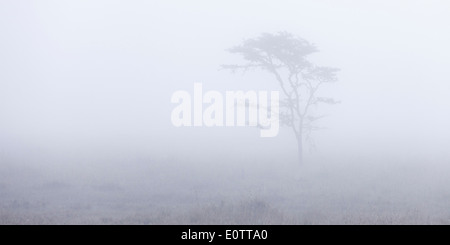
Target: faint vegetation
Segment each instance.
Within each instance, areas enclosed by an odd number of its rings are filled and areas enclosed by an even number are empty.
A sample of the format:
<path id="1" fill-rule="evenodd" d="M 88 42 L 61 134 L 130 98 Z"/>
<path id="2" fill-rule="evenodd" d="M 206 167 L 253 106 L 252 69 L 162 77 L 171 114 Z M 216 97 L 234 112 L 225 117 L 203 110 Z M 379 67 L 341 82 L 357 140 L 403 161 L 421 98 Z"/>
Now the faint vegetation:
<path id="1" fill-rule="evenodd" d="M 91 179 L 84 176 L 75 176 L 63 181 L 56 181 L 43 176 L 30 179 L 25 183 L 9 177 L 8 182 L 1 182 L 0 224 L 140 224 L 144 225 L 161 224 L 450 224 L 449 198 L 450 188 L 449 171 L 442 165 L 424 166 L 406 161 L 395 165 L 388 165 L 389 159 L 382 160 L 360 161 L 356 164 L 351 161 L 344 161 L 326 164 L 322 161 L 303 168 L 303 172 L 296 171 L 289 162 L 281 163 L 276 167 L 270 162 L 255 161 L 255 165 L 243 165 L 238 161 L 223 159 L 224 164 L 211 165 L 203 164 L 181 165 L 175 161 L 162 164 L 128 164 L 128 173 L 123 172 L 120 184 L 111 180 L 115 175 L 96 176 Z M 442 171 L 433 171 L 439 167 Z"/>

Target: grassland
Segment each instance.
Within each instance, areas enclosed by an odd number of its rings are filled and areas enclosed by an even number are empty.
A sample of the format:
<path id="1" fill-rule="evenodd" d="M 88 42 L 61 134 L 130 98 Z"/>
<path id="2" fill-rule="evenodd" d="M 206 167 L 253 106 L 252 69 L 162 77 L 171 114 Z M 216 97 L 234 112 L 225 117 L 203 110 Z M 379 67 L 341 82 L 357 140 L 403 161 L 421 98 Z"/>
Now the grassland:
<path id="1" fill-rule="evenodd" d="M 44 164 L 37 163 L 8 162 L 0 165 L 0 224 L 215 224 L 450 224 L 450 169 L 442 159 L 420 159 L 410 160 L 386 157 L 377 159 L 358 157 L 337 160 L 331 159 L 311 160 L 300 168 L 293 160 L 283 159 L 220 158 L 221 160 L 200 160 L 185 158 L 168 157 L 162 158 L 131 159 L 99 162 L 58 163 Z"/>

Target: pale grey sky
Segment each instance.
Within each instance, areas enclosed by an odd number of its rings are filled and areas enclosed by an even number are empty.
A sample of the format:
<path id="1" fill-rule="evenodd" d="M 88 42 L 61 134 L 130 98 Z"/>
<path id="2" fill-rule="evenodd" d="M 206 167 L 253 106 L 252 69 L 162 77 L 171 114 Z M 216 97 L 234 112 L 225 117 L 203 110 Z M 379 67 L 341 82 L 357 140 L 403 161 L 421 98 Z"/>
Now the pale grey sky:
<path id="1" fill-rule="evenodd" d="M 64 149 L 74 149 L 93 151 L 119 149 L 131 154 L 159 149 L 168 154 L 188 149 L 195 152 L 198 147 L 219 150 L 225 146 L 236 147 L 235 141 L 243 143 L 238 147 L 259 153 L 259 146 L 280 149 L 292 147 L 290 132 L 281 133 L 277 139 L 262 139 L 258 137 L 258 131 L 250 128 L 242 129 L 175 129 L 170 121 L 170 113 L 174 105 L 170 103 L 170 95 L 177 89 L 192 90 L 194 82 L 202 82 L 205 88 L 220 90 L 255 89 L 278 89 L 269 74 L 258 72 L 241 75 L 218 70 L 222 63 L 239 63 L 240 59 L 227 53 L 226 49 L 263 32 L 287 31 L 315 43 L 321 51 L 311 58 L 319 64 L 340 68 L 339 81 L 324 92 L 343 102 L 339 105 L 323 110 L 330 116 L 321 123 L 327 129 L 317 133 L 315 139 L 320 153 L 363 151 L 374 152 L 394 151 L 403 154 L 420 151 L 426 154 L 444 154 L 449 145 L 450 66 L 450 29 L 450 3 L 446 1 L 243 1 L 1 1 L 0 6 L 0 146 L 5 149 L 42 148 L 51 153 Z"/>

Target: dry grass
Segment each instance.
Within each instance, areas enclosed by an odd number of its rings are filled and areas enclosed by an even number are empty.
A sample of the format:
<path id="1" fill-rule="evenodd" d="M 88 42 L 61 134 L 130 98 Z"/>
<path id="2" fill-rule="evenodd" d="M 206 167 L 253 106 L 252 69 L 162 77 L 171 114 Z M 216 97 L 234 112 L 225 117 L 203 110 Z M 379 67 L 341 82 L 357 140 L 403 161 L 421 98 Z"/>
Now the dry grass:
<path id="1" fill-rule="evenodd" d="M 289 160 L 269 161 L 223 160 L 214 164 L 185 159 L 181 162 L 164 160 L 118 163 L 87 168 L 75 167 L 49 171 L 10 165 L 1 169 L 0 194 L 0 224 L 208 224 L 450 224 L 450 180 L 448 167 L 439 163 L 425 164 L 397 161 L 391 165 L 385 159 L 381 165 L 376 161 L 343 161 L 332 164 L 322 161 L 298 168 Z"/>

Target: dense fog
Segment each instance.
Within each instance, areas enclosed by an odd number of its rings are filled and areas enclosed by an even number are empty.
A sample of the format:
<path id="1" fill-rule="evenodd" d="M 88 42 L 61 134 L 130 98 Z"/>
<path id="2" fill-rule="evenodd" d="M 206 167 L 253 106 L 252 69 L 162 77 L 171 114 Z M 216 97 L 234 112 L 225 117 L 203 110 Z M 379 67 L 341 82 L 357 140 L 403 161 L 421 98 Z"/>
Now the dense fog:
<path id="1" fill-rule="evenodd" d="M 450 79 L 450 58 L 449 1 L 352 1 L 348 0 L 294 1 L 174 1 L 105 1 L 47 1 L 1 1 L 0 7 L 0 224 L 407 224 L 450 223 L 450 183 Z M 222 65 L 246 64 L 244 58 L 229 50 L 264 33 L 276 34 L 285 32 L 308 41 L 319 50 L 307 58 L 316 65 L 338 68 L 337 81 L 323 86 L 318 92 L 322 96 L 332 97 L 339 103 L 314 107 L 323 118 L 317 122 L 317 127 L 304 142 L 304 161 L 299 165 L 296 139 L 291 129 L 281 125 L 276 137 L 260 137 L 261 128 L 248 126 L 218 127 L 176 127 L 171 120 L 172 111 L 180 104 L 170 101 L 175 91 L 186 91 L 194 98 L 194 84 L 202 84 L 203 92 L 216 91 L 225 97 L 226 91 L 278 91 L 284 96 L 274 76 L 263 69 L 231 72 Z"/>

